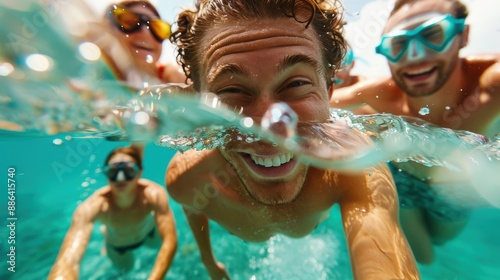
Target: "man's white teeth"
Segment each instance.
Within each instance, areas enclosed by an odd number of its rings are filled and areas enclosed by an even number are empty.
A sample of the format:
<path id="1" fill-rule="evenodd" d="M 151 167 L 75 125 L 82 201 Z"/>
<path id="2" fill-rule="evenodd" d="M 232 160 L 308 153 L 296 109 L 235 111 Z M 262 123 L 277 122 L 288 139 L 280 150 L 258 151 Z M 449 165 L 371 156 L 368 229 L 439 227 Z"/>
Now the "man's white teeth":
<path id="1" fill-rule="evenodd" d="M 277 167 L 290 161 L 291 158 L 293 158 L 292 154 L 288 153 L 280 155 L 276 156 L 268 157 L 253 155 L 252 153 L 251 157 L 255 164 L 267 167 Z"/>
<path id="2" fill-rule="evenodd" d="M 407 72 L 409 73 L 407 74 L 412 76 L 424 74 L 432 70 L 432 68 L 428 69 L 424 69 L 416 71 L 411 72 Z"/>

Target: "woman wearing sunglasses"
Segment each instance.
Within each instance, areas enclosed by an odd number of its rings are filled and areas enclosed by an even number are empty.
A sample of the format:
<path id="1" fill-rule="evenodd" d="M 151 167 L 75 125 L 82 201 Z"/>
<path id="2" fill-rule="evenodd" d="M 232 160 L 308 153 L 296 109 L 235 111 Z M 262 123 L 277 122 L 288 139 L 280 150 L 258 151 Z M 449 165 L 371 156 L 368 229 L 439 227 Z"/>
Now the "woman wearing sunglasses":
<path id="1" fill-rule="evenodd" d="M 108 181 L 108 185 L 98 190 L 77 207 L 73 216 L 72 222 L 61 248 L 56 262 L 51 271 L 49 279 L 78 279 L 79 265 L 88 244 L 95 222 L 101 222 L 104 236 L 106 252 L 113 264 L 123 272 L 130 270 L 134 263 L 133 250 L 143 245 L 150 247 L 159 248 L 157 257 L 148 279 L 163 279 L 173 259 L 177 245 L 177 239 L 174 216 L 169 206 L 167 194 L 164 188 L 154 182 L 141 178 L 142 172 L 141 150 L 133 146 L 114 149 L 108 156 L 102 169 Z"/>
<path id="2" fill-rule="evenodd" d="M 171 28 L 170 24 L 162 20 L 156 8 L 148 1 L 123 1 L 109 6 L 106 10 L 104 18 L 104 24 L 114 38 L 118 39 L 118 45 L 108 43 L 101 46 L 106 60 L 120 80 L 143 83 L 142 81 L 168 83 L 182 83 L 186 82 L 185 76 L 180 66 L 174 63 L 160 63 L 159 61 L 163 48 L 163 42 L 168 39 L 171 33 Z M 130 71 L 135 67 L 138 71 Z"/>
<path id="3" fill-rule="evenodd" d="M 460 55 L 460 50 L 468 44 L 469 27 L 465 22 L 468 12 L 467 7 L 458 0 L 437 1 L 433 0 L 397 0 L 384 29 L 382 37 L 376 51 L 387 59 L 392 76 L 365 81 L 351 87 L 340 89 L 333 94 L 330 105 L 334 107 L 349 108 L 365 104 L 377 112 L 416 117 L 439 126 L 459 130 L 465 130 L 491 137 L 500 132 L 500 55 L 496 53 L 465 57 Z M 398 163 L 392 162 L 390 166 L 397 186 L 401 209 L 400 214 L 401 223 L 417 260 L 424 264 L 432 263 L 434 259 L 433 245 L 442 245 L 457 236 L 468 222 L 471 206 L 466 207 L 465 204 L 483 207 L 488 205 L 479 194 L 473 195 L 478 183 L 472 180 L 474 175 L 467 172 L 458 172 L 440 167 L 427 167 L 414 162 Z M 461 196 L 468 198 L 459 202 L 454 199 Z"/>

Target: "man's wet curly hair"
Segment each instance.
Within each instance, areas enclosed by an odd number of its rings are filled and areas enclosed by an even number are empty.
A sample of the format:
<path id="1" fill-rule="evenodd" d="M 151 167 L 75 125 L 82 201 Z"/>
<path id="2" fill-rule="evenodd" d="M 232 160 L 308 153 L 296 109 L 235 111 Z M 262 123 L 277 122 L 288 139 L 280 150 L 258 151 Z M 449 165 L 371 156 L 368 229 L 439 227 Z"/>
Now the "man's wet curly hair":
<path id="1" fill-rule="evenodd" d="M 346 48 L 344 39 L 342 35 L 342 28 L 344 23 L 340 3 L 335 0 L 330 1 L 326 0 L 197 0 L 193 11 L 188 9 L 180 13 L 176 22 L 178 27 L 170 37 L 171 42 L 178 47 L 177 61 L 182 67 L 186 75 L 194 85 L 196 90 L 200 90 L 200 67 L 202 63 L 200 49 L 205 31 L 222 19 L 233 19 L 237 21 L 248 19 L 271 19 L 279 17 L 287 17 L 294 18 L 297 22 L 304 23 L 304 28 L 313 28 L 318 35 L 323 50 L 325 74 L 328 82 L 337 68 L 338 68 Z M 303 12 L 307 12 L 309 18 L 303 19 Z"/>

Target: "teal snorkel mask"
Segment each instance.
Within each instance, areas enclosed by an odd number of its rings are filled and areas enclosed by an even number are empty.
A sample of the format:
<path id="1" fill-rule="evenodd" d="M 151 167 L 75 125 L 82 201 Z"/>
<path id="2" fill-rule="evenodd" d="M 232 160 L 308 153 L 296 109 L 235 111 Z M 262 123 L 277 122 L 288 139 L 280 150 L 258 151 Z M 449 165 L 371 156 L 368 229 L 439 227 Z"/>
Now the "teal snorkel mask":
<path id="1" fill-rule="evenodd" d="M 380 43 L 376 48 L 376 53 L 384 55 L 390 62 L 395 63 L 405 54 L 412 40 L 414 40 L 419 52 L 423 51 L 422 45 L 436 52 L 442 52 L 447 48 L 456 35 L 462 33 L 465 28 L 465 19 L 457 19 L 448 14 L 442 16 L 430 19 L 413 30 L 400 30 L 386 34 L 382 38 Z"/>
<path id="2" fill-rule="evenodd" d="M 344 68 L 349 66 L 353 63 L 354 59 L 354 54 L 353 50 L 349 47 L 347 48 L 347 52 L 343 58 L 340 68 Z"/>
<path id="3" fill-rule="evenodd" d="M 349 47 L 347 47 L 347 51 L 343 58 L 340 66 L 338 70 L 336 71 L 342 71 L 350 66 L 351 66 L 354 61 L 354 54 L 353 50 Z M 344 81 L 343 80 L 336 77 L 331 80 L 336 84 L 340 84 Z"/>
<path id="4" fill-rule="evenodd" d="M 129 181 L 133 179 L 137 174 L 140 170 L 139 166 L 133 162 L 118 162 L 103 167 L 103 172 L 106 177 L 112 182 L 123 181 Z"/>

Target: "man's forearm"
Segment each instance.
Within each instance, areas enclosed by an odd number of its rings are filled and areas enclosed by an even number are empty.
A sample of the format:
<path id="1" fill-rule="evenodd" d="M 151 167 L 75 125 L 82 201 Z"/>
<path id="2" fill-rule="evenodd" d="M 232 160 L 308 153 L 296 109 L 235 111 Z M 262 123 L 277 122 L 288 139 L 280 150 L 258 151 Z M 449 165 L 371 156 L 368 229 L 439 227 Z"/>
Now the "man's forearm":
<path id="1" fill-rule="evenodd" d="M 148 279 L 150 280 L 157 279 L 164 279 L 165 276 L 173 260 L 177 247 L 176 237 L 170 237 L 167 242 L 163 242 L 163 243 L 158 253 L 155 264 Z"/>
<path id="2" fill-rule="evenodd" d="M 77 280 L 79 277 L 79 270 L 78 265 L 70 264 L 65 263 L 63 259 L 58 259 L 51 270 L 49 275 L 47 279 L 52 280 L 62 279 L 73 280 Z"/>
<path id="3" fill-rule="evenodd" d="M 206 265 L 210 265 L 215 264 L 215 260 L 213 254 L 210 242 L 209 227 L 208 218 L 204 215 L 195 213 L 185 209 L 185 211 L 189 224 L 194 236 L 200 251 L 201 261 Z"/>

